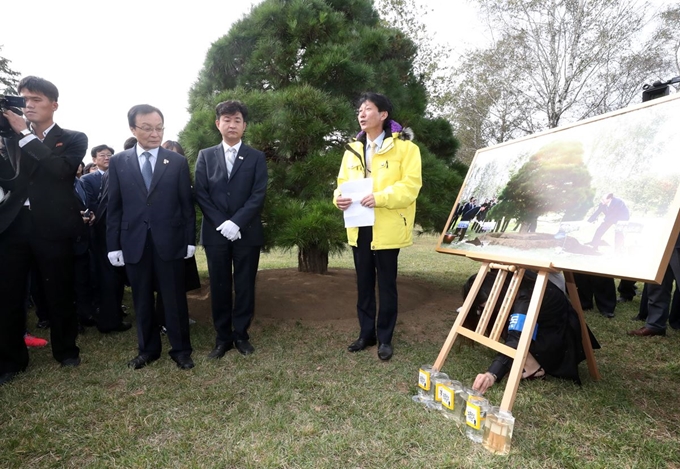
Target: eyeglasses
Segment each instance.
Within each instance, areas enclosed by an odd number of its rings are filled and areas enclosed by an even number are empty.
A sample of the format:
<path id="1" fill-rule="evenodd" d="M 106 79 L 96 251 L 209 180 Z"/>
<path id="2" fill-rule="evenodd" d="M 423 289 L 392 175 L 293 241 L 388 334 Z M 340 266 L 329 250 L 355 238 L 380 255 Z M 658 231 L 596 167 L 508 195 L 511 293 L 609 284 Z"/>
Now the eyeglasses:
<path id="1" fill-rule="evenodd" d="M 151 134 L 155 131 L 159 134 L 163 133 L 164 129 L 164 127 L 156 127 L 156 128 L 144 126 L 140 127 L 135 125 L 135 127 L 143 132 Z"/>

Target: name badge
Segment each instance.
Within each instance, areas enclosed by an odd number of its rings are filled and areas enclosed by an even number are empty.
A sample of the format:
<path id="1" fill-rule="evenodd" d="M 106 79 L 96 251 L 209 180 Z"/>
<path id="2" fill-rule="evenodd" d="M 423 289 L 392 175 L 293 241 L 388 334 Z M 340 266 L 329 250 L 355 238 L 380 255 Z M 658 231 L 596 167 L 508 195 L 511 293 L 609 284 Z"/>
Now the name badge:
<path id="1" fill-rule="evenodd" d="M 526 315 L 518 313 L 510 315 L 510 320 L 508 329 L 511 331 L 517 331 L 522 332 L 526 318 Z M 536 340 L 538 327 L 538 323 L 535 327 L 533 333 L 532 340 Z"/>

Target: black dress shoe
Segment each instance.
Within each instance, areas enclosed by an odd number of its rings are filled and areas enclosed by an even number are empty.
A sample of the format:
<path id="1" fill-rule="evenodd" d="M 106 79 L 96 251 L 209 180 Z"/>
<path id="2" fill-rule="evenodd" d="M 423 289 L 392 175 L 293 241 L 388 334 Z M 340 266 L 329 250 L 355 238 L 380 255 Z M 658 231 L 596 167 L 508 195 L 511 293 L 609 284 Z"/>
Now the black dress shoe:
<path id="1" fill-rule="evenodd" d="M 368 347 L 376 345 L 377 341 L 375 339 L 371 339 L 359 338 L 348 346 L 348 352 L 357 352 L 363 350 Z"/>
<path id="2" fill-rule="evenodd" d="M 123 321 L 121 321 L 121 323 L 111 329 L 103 329 L 105 330 L 100 329 L 100 332 L 105 334 L 117 332 L 123 332 L 128 330 L 132 327 L 131 323 Z"/>
<path id="3" fill-rule="evenodd" d="M 173 361 L 177 364 L 178 368 L 185 370 L 187 370 L 191 369 L 195 366 L 193 361 L 190 356 L 186 355 L 179 355 L 181 356 L 173 357 Z"/>
<path id="4" fill-rule="evenodd" d="M 77 367 L 81 364 L 81 360 L 78 356 L 73 358 L 68 358 L 64 360 L 61 361 L 61 366 L 64 367 Z"/>
<path id="5" fill-rule="evenodd" d="M 235 340 L 235 345 L 238 351 L 243 355 L 248 355 L 253 354 L 255 350 L 248 340 L 237 340 L 236 342 Z"/>
<path id="6" fill-rule="evenodd" d="M 233 348 L 233 343 L 229 342 L 230 343 L 220 344 L 216 345 L 214 349 L 208 354 L 208 358 L 213 359 L 218 359 L 223 357 L 227 352 Z"/>
<path id="7" fill-rule="evenodd" d="M 393 350 L 391 344 L 380 344 L 379 348 L 378 349 L 378 356 L 381 360 L 385 361 L 389 360 L 392 356 L 393 354 Z"/>
<path id="8" fill-rule="evenodd" d="M 610 319 L 615 317 L 615 315 L 613 311 L 600 311 L 600 314 L 605 317 Z"/>
<path id="9" fill-rule="evenodd" d="M 50 328 L 50 321 L 48 320 L 40 320 L 36 325 L 37 328 L 42 329 L 46 329 Z"/>
<path id="10" fill-rule="evenodd" d="M 145 354 L 141 354 L 136 357 L 128 362 L 127 366 L 136 370 L 144 367 L 157 360 L 160 357 L 155 357 Z"/>
<path id="11" fill-rule="evenodd" d="M 11 381 L 18 373 L 16 372 L 6 372 L 1 374 L 0 375 L 0 386 L 5 384 Z"/>
<path id="12" fill-rule="evenodd" d="M 627 334 L 633 336 L 649 337 L 654 336 L 666 336 L 666 330 L 662 329 L 658 330 L 649 328 L 644 326 L 639 329 L 627 332 Z"/>

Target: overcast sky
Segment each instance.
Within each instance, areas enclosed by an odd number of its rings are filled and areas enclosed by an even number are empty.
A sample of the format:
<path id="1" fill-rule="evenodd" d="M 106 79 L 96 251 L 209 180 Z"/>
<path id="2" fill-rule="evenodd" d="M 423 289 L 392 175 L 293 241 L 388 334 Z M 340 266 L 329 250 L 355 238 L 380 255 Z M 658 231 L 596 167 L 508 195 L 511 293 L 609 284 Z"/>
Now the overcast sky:
<path id="1" fill-rule="evenodd" d="M 240 18 L 259 2 L 255 0 L 227 1 L 195 0 L 181 3 L 165 0 L 119 0 L 115 2 L 99 2 L 88 0 L 34 0 L 13 13 L 4 15 L 0 32 L 1 55 L 11 61 L 10 67 L 22 75 L 37 75 L 52 81 L 60 90 L 59 107 L 54 119 L 62 127 L 85 132 L 89 138 L 89 148 L 104 142 L 120 152 L 124 140 L 131 136 L 126 119 L 127 110 L 135 104 L 148 103 L 161 109 L 165 116 L 165 139 L 175 139 L 190 117 L 187 111 L 188 91 L 197 78 L 207 52 L 212 43 L 228 32 L 232 23 Z M 475 41 L 486 28 L 479 20 L 475 11 L 466 0 L 427 0 L 431 10 L 424 17 L 436 41 L 453 45 L 458 52 Z"/>

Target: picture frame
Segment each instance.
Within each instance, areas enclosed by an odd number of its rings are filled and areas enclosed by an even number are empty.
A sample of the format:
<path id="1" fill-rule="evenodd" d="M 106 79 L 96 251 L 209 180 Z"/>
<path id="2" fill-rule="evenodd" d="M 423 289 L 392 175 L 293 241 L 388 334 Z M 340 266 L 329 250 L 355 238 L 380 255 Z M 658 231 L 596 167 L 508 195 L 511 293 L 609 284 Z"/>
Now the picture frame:
<path id="1" fill-rule="evenodd" d="M 674 94 L 571 124 L 478 150 L 439 238 L 436 250 L 441 253 L 532 267 L 562 270 L 659 283 L 663 277 L 679 232 L 680 186 L 680 94 Z"/>

